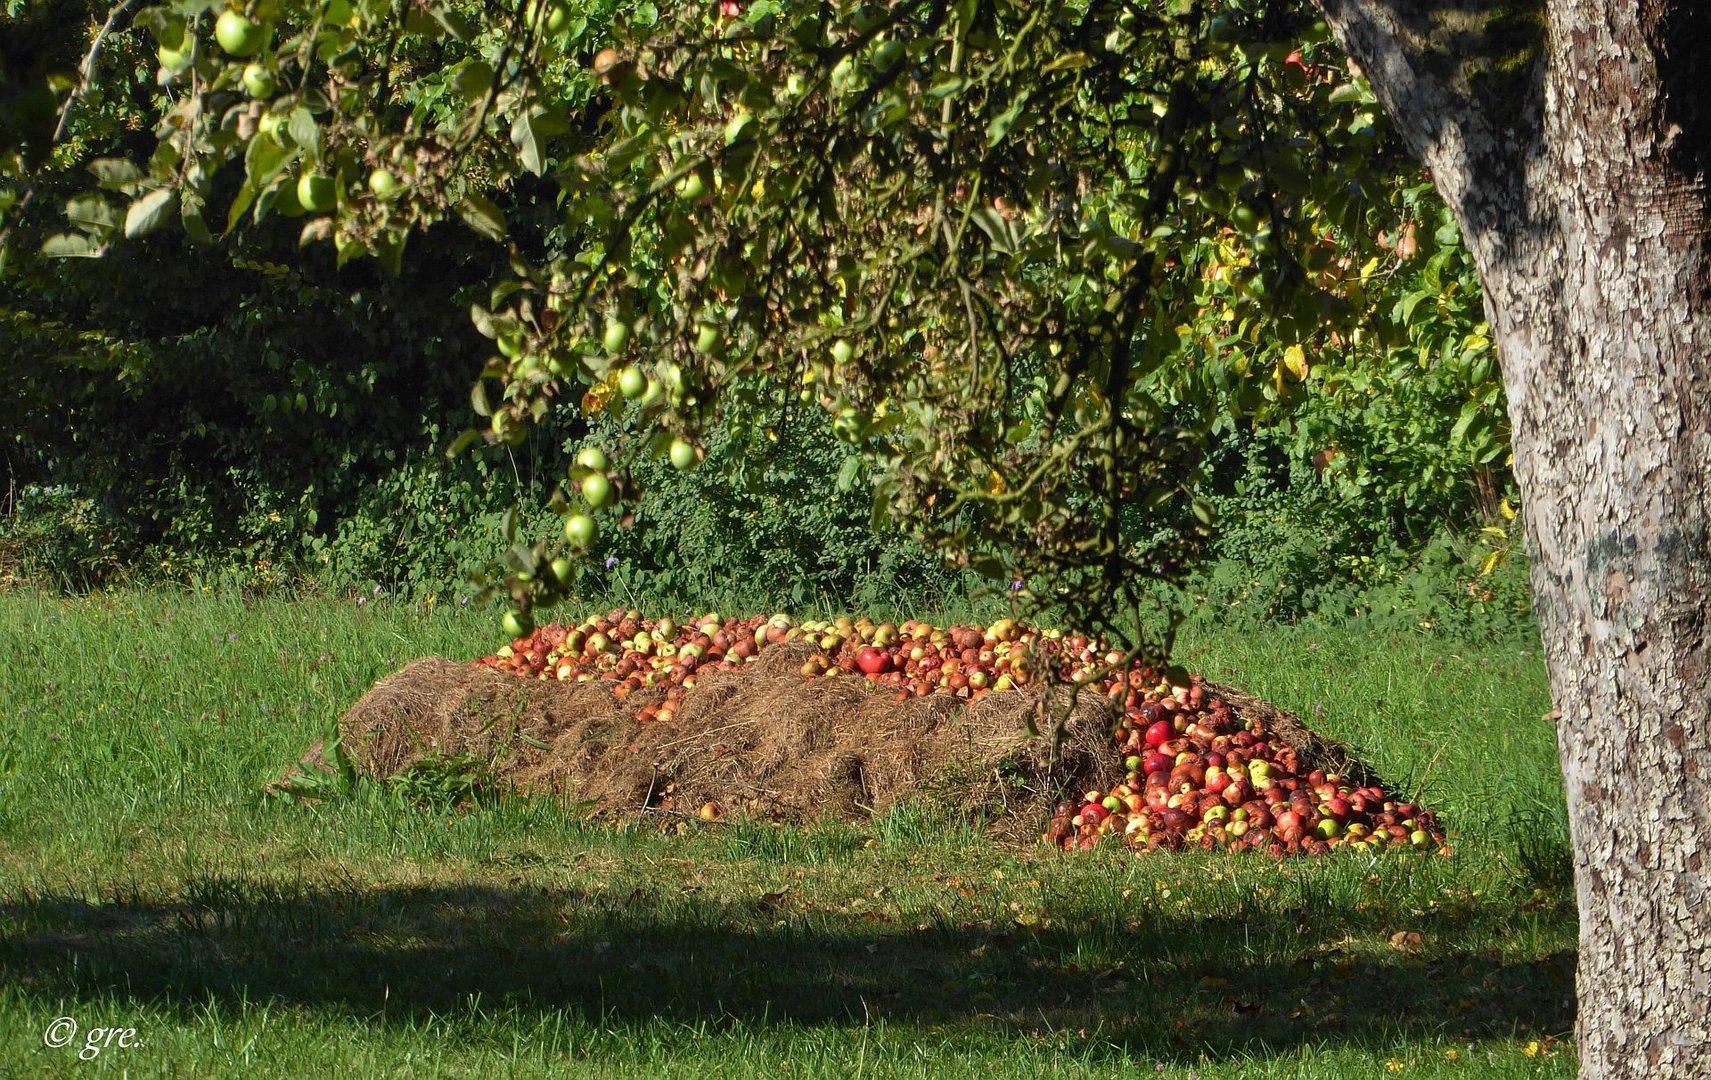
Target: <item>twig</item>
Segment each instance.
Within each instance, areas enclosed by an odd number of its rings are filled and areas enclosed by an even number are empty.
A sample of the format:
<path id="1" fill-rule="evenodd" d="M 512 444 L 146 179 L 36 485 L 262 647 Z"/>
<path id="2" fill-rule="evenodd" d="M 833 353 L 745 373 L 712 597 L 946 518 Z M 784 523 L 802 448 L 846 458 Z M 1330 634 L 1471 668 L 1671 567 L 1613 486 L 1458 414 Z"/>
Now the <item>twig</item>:
<path id="1" fill-rule="evenodd" d="M 659 749 L 664 749 L 740 727 L 753 725 L 759 721 L 751 719 L 751 720 L 738 721 L 721 727 L 702 731 L 660 745 Z"/>
<path id="2" fill-rule="evenodd" d="M 51 141 L 57 143 L 64 136 L 72 106 L 88 89 L 94 68 L 105 40 L 111 33 L 121 15 L 134 4 L 137 0 L 123 0 L 111 11 L 106 21 L 93 40 L 89 51 L 79 69 L 79 83 L 73 90 L 61 110 L 60 117 Z"/>

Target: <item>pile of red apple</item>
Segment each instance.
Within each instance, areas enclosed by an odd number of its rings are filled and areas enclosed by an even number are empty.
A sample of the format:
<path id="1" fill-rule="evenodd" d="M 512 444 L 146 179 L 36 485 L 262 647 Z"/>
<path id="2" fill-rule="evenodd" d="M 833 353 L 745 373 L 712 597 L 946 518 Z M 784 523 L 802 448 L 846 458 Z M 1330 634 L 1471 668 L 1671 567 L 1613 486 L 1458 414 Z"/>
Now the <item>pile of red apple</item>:
<path id="1" fill-rule="evenodd" d="M 635 713 L 641 722 L 669 721 L 701 672 L 740 670 L 773 644 L 802 641 L 816 649 L 800 668 L 803 678 L 856 677 L 899 700 L 943 694 L 966 700 L 1050 680 L 1096 689 L 1122 711 L 1112 735 L 1127 772 L 1121 784 L 1059 805 L 1042 839 L 1060 848 L 1091 848 L 1108 839 L 1139 849 L 1183 846 L 1252 848 L 1277 856 L 1298 852 L 1322 853 L 1333 848 L 1443 850 L 1443 835 L 1432 814 L 1377 787 L 1355 785 L 1337 773 L 1302 769 L 1293 745 L 1270 738 L 1260 718 L 1240 718 L 1195 675 L 1184 687 L 1084 635 L 1027 627 L 1005 618 L 986 626 L 937 626 L 913 620 L 893 625 L 865 620 L 798 621 L 784 614 L 731 620 L 713 612 L 690 621 L 645 620 L 639 611 L 616 610 L 578 623 L 545 625 L 476 663 L 528 677 L 569 682 L 609 681 L 617 699 L 653 687 L 665 693 Z"/>

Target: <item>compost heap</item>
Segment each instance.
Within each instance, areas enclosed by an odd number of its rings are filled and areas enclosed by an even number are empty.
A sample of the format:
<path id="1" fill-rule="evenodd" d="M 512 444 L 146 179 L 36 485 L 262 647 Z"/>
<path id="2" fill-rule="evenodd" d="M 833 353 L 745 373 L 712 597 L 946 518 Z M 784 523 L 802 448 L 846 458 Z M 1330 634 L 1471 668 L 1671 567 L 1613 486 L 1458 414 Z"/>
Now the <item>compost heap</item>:
<path id="1" fill-rule="evenodd" d="M 787 616 L 648 621 L 635 611 L 615 611 L 571 625 L 549 624 L 472 663 L 423 658 L 380 681 L 340 718 L 341 749 L 361 772 L 384 779 L 446 759 L 479 762 L 495 779 L 523 793 L 569 798 L 609 817 L 637 813 L 717 820 L 735 815 L 785 821 L 874 814 L 912 797 L 968 810 L 1031 833 L 1049 818 L 1042 839 L 1061 848 L 1123 843 L 1140 850 L 1183 846 L 1247 848 L 1279 856 L 1337 849 L 1448 850 L 1433 815 L 1395 794 L 1341 746 L 1307 730 L 1296 718 L 1250 695 L 1191 676 L 1182 685 L 1084 635 L 1031 628 L 1003 619 L 987 627 L 873 624 L 869 619 L 800 623 Z M 314 750 L 298 768 L 326 768 Z"/>

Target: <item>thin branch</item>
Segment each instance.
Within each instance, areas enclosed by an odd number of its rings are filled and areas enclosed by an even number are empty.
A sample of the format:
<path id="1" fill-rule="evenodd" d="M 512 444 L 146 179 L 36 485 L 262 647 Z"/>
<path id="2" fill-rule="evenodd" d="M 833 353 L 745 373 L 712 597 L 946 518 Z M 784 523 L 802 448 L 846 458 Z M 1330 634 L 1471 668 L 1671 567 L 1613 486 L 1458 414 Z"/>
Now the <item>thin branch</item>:
<path id="1" fill-rule="evenodd" d="M 83 95 L 91 84 L 93 70 L 106 39 L 114 30 L 119 19 L 137 0 L 123 0 L 110 13 L 105 23 L 95 36 L 89 51 L 79 69 L 79 81 L 62 108 L 58 123 L 51 141 L 57 143 L 64 137 L 72 107 Z"/>
<path id="2" fill-rule="evenodd" d="M 106 40 L 116 28 L 121 18 L 138 0 L 122 0 L 111 11 L 105 22 L 95 35 L 88 51 L 79 67 L 79 80 L 62 105 L 50 145 L 57 144 L 64 138 L 73 108 L 91 86 L 94 69 Z M 36 183 L 40 170 L 31 174 L 28 184 L 5 225 L 0 228 L 0 249 L 4 249 L 16 224 L 22 220 L 37 191 Z"/>

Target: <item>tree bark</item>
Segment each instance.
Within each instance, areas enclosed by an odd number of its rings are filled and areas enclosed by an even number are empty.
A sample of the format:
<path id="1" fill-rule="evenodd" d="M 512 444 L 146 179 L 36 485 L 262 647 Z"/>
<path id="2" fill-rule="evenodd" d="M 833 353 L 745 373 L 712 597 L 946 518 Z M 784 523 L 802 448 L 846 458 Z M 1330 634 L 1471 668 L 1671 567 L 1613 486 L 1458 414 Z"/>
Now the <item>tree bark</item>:
<path id="1" fill-rule="evenodd" d="M 1705 837 L 1711 836 L 1711 213 L 1706 180 L 1711 157 L 1711 12 L 1699 4 L 1560 0 L 1531 6 L 1321 0 L 1328 20 L 1457 214 L 1479 268 L 1505 380 L 1541 633 L 1556 707 L 1580 917 L 1577 1039 L 1582 1077 L 1711 1077 L 1711 905 L 1707 905 Z"/>

